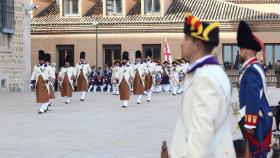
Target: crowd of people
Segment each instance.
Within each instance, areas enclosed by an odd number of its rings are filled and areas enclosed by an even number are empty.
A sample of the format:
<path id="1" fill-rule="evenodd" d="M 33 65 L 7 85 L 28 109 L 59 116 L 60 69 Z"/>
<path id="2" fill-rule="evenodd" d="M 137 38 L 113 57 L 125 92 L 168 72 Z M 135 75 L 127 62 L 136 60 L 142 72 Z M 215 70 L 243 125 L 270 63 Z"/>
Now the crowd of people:
<path id="1" fill-rule="evenodd" d="M 44 113 L 48 110 L 48 106 L 51 106 L 51 100 L 55 98 L 54 93 L 55 89 L 60 88 L 61 96 L 66 98 L 65 103 L 67 104 L 71 102 L 72 92 L 77 91 L 81 92 L 80 100 L 84 102 L 87 92 L 106 92 L 121 96 L 121 100 L 124 100 L 122 107 L 126 109 L 129 98 L 131 92 L 136 95 L 138 95 L 137 104 L 140 104 L 142 95 L 147 95 L 147 101 L 150 102 L 151 100 L 152 93 L 169 92 L 175 96 L 183 92 L 183 83 L 188 65 L 188 61 L 184 58 L 174 60 L 170 63 L 166 61 L 162 63 L 156 59 L 155 60 L 151 59 L 152 52 L 150 51 L 146 52 L 147 56 L 143 61 L 141 51 L 137 50 L 136 53 L 135 61 L 130 61 L 128 52 L 124 50 L 122 60 L 115 60 L 112 66 L 108 65 L 105 65 L 103 71 L 101 67 L 90 66 L 85 60 L 85 52 L 80 52 L 80 60 L 75 67 L 70 65 L 71 57 L 66 55 L 65 64 L 56 75 L 56 67 L 50 64 L 51 60 L 51 55 L 41 50 L 39 52 L 39 64 L 34 66 L 31 81 L 31 86 L 35 89 L 35 84 L 41 81 L 46 87 L 50 94 L 49 103 L 43 100 L 47 100 L 47 96 L 37 94 L 37 101 L 43 102 L 43 103 L 39 111 L 40 114 Z M 43 74 L 44 78 L 39 80 L 40 74 Z M 125 79 L 126 84 L 121 84 L 123 79 Z M 122 86 L 127 86 L 128 90 Z M 37 91 L 41 90 L 38 86 Z M 127 94 L 124 98 L 123 94 Z M 43 86 L 41 89 L 44 90 Z"/>

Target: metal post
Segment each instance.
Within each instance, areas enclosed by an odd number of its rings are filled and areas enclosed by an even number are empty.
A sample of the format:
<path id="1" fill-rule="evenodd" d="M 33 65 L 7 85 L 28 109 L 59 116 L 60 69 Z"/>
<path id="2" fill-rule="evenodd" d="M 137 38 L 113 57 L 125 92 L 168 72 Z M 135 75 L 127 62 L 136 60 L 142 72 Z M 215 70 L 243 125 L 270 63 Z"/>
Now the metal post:
<path id="1" fill-rule="evenodd" d="M 95 27 L 96 25 L 96 69 L 98 66 L 98 23 L 96 23 Z"/>

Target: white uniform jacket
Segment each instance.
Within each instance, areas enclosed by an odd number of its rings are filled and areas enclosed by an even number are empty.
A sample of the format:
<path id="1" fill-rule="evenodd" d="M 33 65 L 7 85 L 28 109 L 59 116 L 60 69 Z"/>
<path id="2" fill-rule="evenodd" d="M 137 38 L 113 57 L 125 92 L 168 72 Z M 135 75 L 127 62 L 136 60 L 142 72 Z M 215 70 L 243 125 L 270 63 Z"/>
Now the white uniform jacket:
<path id="1" fill-rule="evenodd" d="M 176 67 L 171 67 L 170 72 L 170 84 L 173 86 L 177 86 L 179 83 L 179 73 L 180 69 L 177 65 Z"/>
<path id="2" fill-rule="evenodd" d="M 80 72 L 81 68 L 83 72 L 83 75 L 88 85 L 88 77 L 91 71 L 90 65 L 87 63 L 82 63 L 84 64 L 80 63 L 77 63 L 75 68 L 77 72 L 76 75 L 77 73 L 76 77 L 78 78 L 80 74 L 81 70 Z"/>
<path id="3" fill-rule="evenodd" d="M 193 73 L 186 76 L 184 87 L 184 93 L 182 97 L 181 109 L 173 137 L 173 141 L 170 150 L 170 154 L 171 158 L 236 158 L 233 144 L 230 121 L 231 113 L 228 113 L 231 102 L 231 88 L 229 80 L 224 71 L 217 65 L 204 65 L 203 67 L 199 68 Z M 217 133 L 221 133 L 218 138 L 216 137 Z"/>
<path id="4" fill-rule="evenodd" d="M 127 81 L 128 85 L 130 83 L 131 77 L 132 76 L 131 67 L 130 65 L 123 65 L 120 67 L 119 80 L 120 78 L 118 85 L 120 84 L 123 78 Z"/>
<path id="5" fill-rule="evenodd" d="M 33 72 L 31 76 L 31 80 L 36 80 L 36 82 L 35 87 L 37 83 L 37 81 L 40 75 L 43 77 L 44 81 L 48 81 L 51 80 L 52 76 L 51 66 L 50 68 L 50 66 L 46 64 L 41 65 L 37 64 L 39 65 L 35 65 L 33 68 Z M 46 87 L 49 88 L 48 83 L 46 83 Z"/>
<path id="6" fill-rule="evenodd" d="M 76 75 L 76 71 L 74 67 L 62 67 L 60 72 L 59 74 L 59 78 L 61 78 L 60 85 L 61 85 L 63 81 L 65 76 L 65 72 L 67 73 L 69 82 L 73 90 L 74 90 L 73 82 L 73 78 L 77 77 L 74 75 Z"/>
<path id="7" fill-rule="evenodd" d="M 144 84 L 145 81 L 144 80 L 145 71 L 144 66 L 143 64 L 138 63 L 134 65 L 133 64 L 132 72 L 133 80 L 135 78 L 136 70 L 138 70 L 140 76 L 143 84 Z"/>

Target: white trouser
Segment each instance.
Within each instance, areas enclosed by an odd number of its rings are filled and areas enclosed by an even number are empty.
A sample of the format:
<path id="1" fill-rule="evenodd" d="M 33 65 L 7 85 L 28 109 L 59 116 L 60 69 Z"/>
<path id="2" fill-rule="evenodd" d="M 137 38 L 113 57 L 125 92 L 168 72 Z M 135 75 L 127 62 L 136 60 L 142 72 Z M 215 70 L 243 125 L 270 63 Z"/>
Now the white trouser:
<path id="1" fill-rule="evenodd" d="M 43 111 L 47 110 L 49 102 L 45 103 L 42 103 L 40 108 L 40 112 L 45 112 Z"/>
<path id="2" fill-rule="evenodd" d="M 177 93 L 182 93 L 183 91 L 183 87 L 184 86 L 180 85 L 178 87 Z"/>
<path id="3" fill-rule="evenodd" d="M 162 85 L 157 85 L 156 88 L 156 92 L 158 93 L 162 91 Z"/>
<path id="4" fill-rule="evenodd" d="M 141 103 L 141 101 L 142 95 L 137 95 L 137 103 Z"/>
<path id="5" fill-rule="evenodd" d="M 117 87 L 116 90 L 116 94 L 119 95 L 119 87 Z"/>
<path id="6" fill-rule="evenodd" d="M 94 85 L 93 93 L 94 92 L 96 92 L 97 86 L 98 85 Z"/>
<path id="7" fill-rule="evenodd" d="M 66 97 L 66 101 L 64 102 L 70 103 L 71 99 L 71 97 Z"/>
<path id="8" fill-rule="evenodd" d="M 88 88 L 89 93 L 91 89 L 92 89 L 93 85 L 90 85 L 89 90 Z"/>
<path id="9" fill-rule="evenodd" d="M 116 89 L 117 91 L 116 86 L 113 85 L 112 88 L 113 91 L 111 92 L 114 94 L 116 94 Z"/>
<path id="10" fill-rule="evenodd" d="M 113 94 L 117 94 L 118 95 L 119 94 L 118 85 L 113 85 Z"/>
<path id="11" fill-rule="evenodd" d="M 107 86 L 107 92 L 110 92 L 111 88 L 111 85 L 109 84 L 105 85 Z"/>
<path id="12" fill-rule="evenodd" d="M 49 105 L 52 104 L 53 99 L 49 99 L 48 105 L 49 103 Z"/>
<path id="13" fill-rule="evenodd" d="M 172 94 L 175 94 L 176 96 L 177 92 L 178 87 L 176 86 L 172 86 Z"/>
<path id="14" fill-rule="evenodd" d="M 173 88 L 174 86 L 170 84 L 170 92 L 173 92 Z"/>
<path id="15" fill-rule="evenodd" d="M 86 95 L 86 93 L 87 92 L 83 91 L 81 93 L 81 99 L 85 99 Z"/>
<path id="16" fill-rule="evenodd" d="M 105 85 L 101 85 L 100 88 L 100 90 L 102 93 Z"/>
<path id="17" fill-rule="evenodd" d="M 163 91 L 168 92 L 170 89 L 170 84 L 164 84 L 163 87 Z"/>
<path id="18" fill-rule="evenodd" d="M 147 91 L 147 100 L 150 101 L 151 99 L 152 94 L 152 90 L 148 90 L 150 91 Z"/>
<path id="19" fill-rule="evenodd" d="M 128 105 L 128 100 L 124 100 L 123 102 L 123 106 L 127 107 Z"/>

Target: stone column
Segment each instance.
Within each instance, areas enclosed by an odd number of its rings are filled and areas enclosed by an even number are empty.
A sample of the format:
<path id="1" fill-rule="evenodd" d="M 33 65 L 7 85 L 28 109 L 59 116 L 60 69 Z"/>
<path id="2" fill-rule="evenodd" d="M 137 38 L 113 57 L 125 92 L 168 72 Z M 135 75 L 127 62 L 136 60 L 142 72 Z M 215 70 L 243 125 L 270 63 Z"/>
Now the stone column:
<path id="1" fill-rule="evenodd" d="M 24 39 L 23 44 L 23 49 L 24 53 L 23 60 L 23 85 L 22 90 L 24 91 L 28 91 L 29 89 L 29 84 L 31 73 L 31 39 L 30 22 L 31 12 L 26 10 L 30 9 L 31 3 L 30 5 L 30 0 L 24 0 L 24 8 L 25 12 L 24 21 L 24 30 L 23 35 Z"/>

